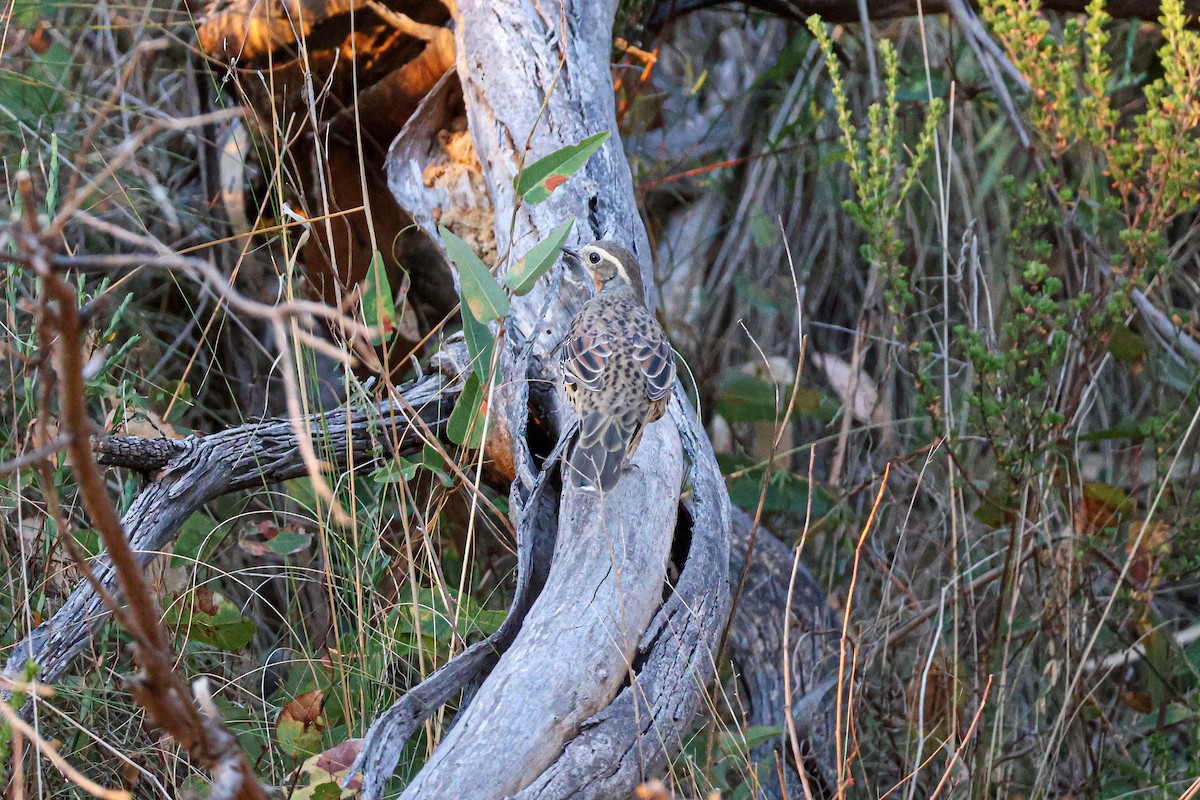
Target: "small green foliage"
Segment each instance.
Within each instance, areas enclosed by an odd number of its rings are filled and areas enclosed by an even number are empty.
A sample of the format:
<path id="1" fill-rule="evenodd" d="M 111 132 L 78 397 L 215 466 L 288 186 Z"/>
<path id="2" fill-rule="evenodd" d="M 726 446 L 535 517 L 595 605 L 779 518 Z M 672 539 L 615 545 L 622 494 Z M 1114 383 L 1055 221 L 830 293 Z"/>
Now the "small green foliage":
<path id="1" fill-rule="evenodd" d="M 1139 113 L 1123 116 L 1112 96 L 1132 83 L 1131 75 L 1117 73 L 1110 53 L 1112 20 L 1102 0 L 1092 0 L 1082 21 L 1070 18 L 1056 36 L 1036 0 L 993 0 L 983 3 L 983 14 L 1030 85 L 1032 118 L 1036 135 L 1055 163 L 1070 152 L 1086 166 L 1076 187 L 1065 174 L 1054 179 L 1062 201 L 1089 214 L 1093 234 L 1121 257 L 1113 264 L 1115 272 L 1132 286 L 1143 285 L 1168 264 L 1161 234 L 1170 222 L 1200 202 L 1200 138 L 1195 135 L 1200 122 L 1200 32 L 1187 27 L 1181 0 L 1163 1 L 1159 21 L 1165 41 L 1158 54 L 1164 75 L 1143 86 Z"/>
<path id="2" fill-rule="evenodd" d="M 12 728 L 6 717 L 0 717 L 0 762 L 7 761 L 10 754 L 10 748 L 13 741 L 13 733 Z M 28 699 L 28 694 L 23 690 L 13 690 L 10 697 L 4 701 L 12 711 L 19 712 Z M 35 680 L 39 667 L 35 661 L 28 659 L 18 679 L 25 683 L 31 683 Z"/>
<path id="3" fill-rule="evenodd" d="M 464 241 L 445 228 L 440 226 L 439 231 L 446 246 L 447 252 L 458 268 L 463 315 L 463 329 L 473 369 L 481 380 L 488 381 L 492 373 L 495 340 L 486 323 L 503 319 L 510 307 L 508 296 L 487 267 Z"/>
<path id="4" fill-rule="evenodd" d="M 936 127 L 943 113 L 943 101 L 937 97 L 929 99 L 923 129 L 905 165 L 900 157 L 902 142 L 898 127 L 899 105 L 897 86 L 899 71 L 898 55 L 893 44 L 885 38 L 879 45 L 885 80 L 883 99 L 868 106 L 865 137 L 860 138 L 858 128 L 852 119 L 849 101 L 830 37 L 819 17 L 812 14 L 807 22 L 823 53 L 830 76 L 835 110 L 843 147 L 842 157 L 849 168 L 849 175 L 856 196 L 843 202 L 843 209 L 867 235 L 861 253 L 872 269 L 887 276 L 882 295 L 898 326 L 902 323 L 906 309 L 914 299 L 909 289 L 909 270 L 901 258 L 902 248 L 899 226 L 901 212 L 934 145 Z"/>
<path id="5" fill-rule="evenodd" d="M 276 722 L 275 730 L 276 738 L 282 752 L 296 759 L 304 759 L 321 751 L 324 733 L 328 726 L 325 704 L 325 693 L 320 690 L 312 690 L 299 695 L 285 704 Z"/>
<path id="6" fill-rule="evenodd" d="M 767 381 L 735 369 L 727 372 L 722 378 L 719 386 L 716 411 L 730 423 L 749 422 L 775 422 L 785 412 L 792 394 L 792 386 L 780 387 L 778 392 Z M 837 413 L 838 404 L 821 393 L 803 386 L 798 391 L 793 413 L 829 420 Z"/>
<path id="7" fill-rule="evenodd" d="M 185 567 L 211 554 L 216 544 L 224 536 L 219 531 L 220 526 L 212 517 L 202 511 L 190 516 L 183 524 L 173 546 L 172 566 Z"/>
<path id="8" fill-rule="evenodd" d="M 766 464 L 747 458 L 719 455 L 718 462 L 727 479 L 731 503 L 752 515 L 758 510 L 761 502 L 763 512 L 775 515 L 785 515 L 790 522 L 803 522 L 811 507 L 811 522 L 815 523 L 828 515 L 837 504 L 836 498 L 823 486 L 812 484 L 806 479 L 777 466 L 773 469 L 768 478 Z M 767 481 L 765 495 L 763 489 L 764 477 Z"/>
<path id="9" fill-rule="evenodd" d="M 382 253 L 376 249 L 373 254 L 363 286 L 362 304 L 365 323 L 372 331 L 369 341 L 375 347 L 387 342 L 395 331 L 397 322 L 394 297 L 387 274 Z"/>
<path id="10" fill-rule="evenodd" d="M 467 379 L 447 423 L 447 435 L 453 443 L 470 448 L 478 448 L 482 443 L 484 431 L 485 413 L 483 406 L 484 397 L 481 389 L 482 383 L 477 373 L 472 373 Z"/>
<path id="11" fill-rule="evenodd" d="M 421 587 L 414 602 L 398 606 L 389 616 L 389 632 L 397 639 L 408 639 L 411 647 L 426 646 L 435 652 L 448 653 L 455 639 L 462 640 L 477 636 L 486 636 L 495 632 L 503 621 L 506 612 L 484 609 L 476 600 L 453 589 L 440 590 L 430 587 Z"/>
<path id="12" fill-rule="evenodd" d="M 491 369 L 495 354 L 495 339 L 487 325 L 479 321 L 467 310 L 462 316 L 464 337 L 474 373 L 483 381 L 487 381 L 490 375 L 494 377 Z"/>
<path id="13" fill-rule="evenodd" d="M 65 84 L 73 64 L 73 53 L 60 42 L 52 42 L 44 52 L 32 54 L 16 72 L 10 68 L 0 69 L 0 106 L 8 112 L 0 115 L 0 125 L 11 135 L 20 136 L 23 131 L 53 127 L 66 102 Z"/>
<path id="14" fill-rule="evenodd" d="M 754 762 L 750 756 L 750 751 L 786 736 L 786 730 L 776 726 L 752 726 L 744 729 L 721 730 L 715 737 L 715 742 L 707 736 L 698 736 L 684 746 L 683 757 L 693 763 L 693 768 L 708 778 L 715 795 L 732 800 L 750 800 L 759 795 L 758 787 L 772 783 L 776 768 L 774 761 Z"/>
<path id="15" fill-rule="evenodd" d="M 482 323 L 503 319 L 508 312 L 510 303 L 507 296 L 488 268 L 464 241 L 444 227 L 438 227 L 448 254 L 458 268 L 463 307 L 478 321 Z"/>
<path id="16" fill-rule="evenodd" d="M 605 131 L 583 139 L 577 144 L 563 148 L 524 167 L 513 182 L 516 192 L 527 204 L 536 204 L 547 200 L 551 193 L 582 167 L 587 161 L 609 138 L 611 132 Z"/>
<path id="17" fill-rule="evenodd" d="M 166 609 L 165 620 L 168 626 L 191 642 L 208 645 L 224 652 L 233 653 L 238 652 L 250 642 L 256 630 L 255 624 L 241 614 L 237 606 L 222 595 L 202 587 L 181 597 Z"/>
<path id="18" fill-rule="evenodd" d="M 546 274 L 557 260 L 574 224 L 575 220 L 571 217 L 545 239 L 537 244 L 505 274 L 504 286 L 519 296 L 528 293 L 533 287 L 539 278 Z"/>

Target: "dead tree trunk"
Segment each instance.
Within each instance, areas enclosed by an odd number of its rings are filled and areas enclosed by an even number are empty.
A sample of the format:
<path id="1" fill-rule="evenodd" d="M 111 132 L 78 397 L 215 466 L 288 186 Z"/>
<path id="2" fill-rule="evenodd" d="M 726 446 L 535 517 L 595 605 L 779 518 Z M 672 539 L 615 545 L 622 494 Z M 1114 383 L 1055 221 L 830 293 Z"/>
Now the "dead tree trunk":
<path id="1" fill-rule="evenodd" d="M 583 287 L 556 279 L 515 300 L 504 326 L 505 377 L 489 405 L 494 424 L 511 441 L 513 485 L 510 505 L 519 543 L 517 585 L 510 616 L 494 635 L 471 647 L 411 692 L 372 727 L 359 759 L 365 800 L 379 798 L 409 733 L 462 689 L 486 677 L 436 752 L 406 792 L 406 797 L 626 797 L 641 780 L 659 775 L 691 726 L 716 670 L 715 648 L 729 614 L 730 530 L 728 495 L 705 434 L 681 391 L 673 400 L 670 416 L 650 427 L 638 452 L 636 473 L 604 498 L 559 493 L 552 472 L 540 474 L 524 434 L 531 403 L 557 436 L 570 424 L 556 393 L 555 351 L 570 318 L 586 297 Z M 392 149 L 389 185 L 401 207 L 429 234 L 443 202 L 424 183 L 430 141 L 449 118 L 434 107 L 452 101 L 467 112 L 472 139 L 482 165 L 472 180 L 455 186 L 470 210 L 494 214 L 495 251 L 508 263 L 573 215 L 576 243 L 602 237 L 621 241 L 650 264 L 650 253 L 620 141 L 615 137 L 544 204 L 517 206 L 512 186 L 520 164 L 616 126 L 609 61 L 615 1 L 573 3 L 467 0 L 457 18 L 457 75 L 442 81 L 406 126 Z M 188 490 L 178 518 L 148 521 L 132 513 L 126 525 L 135 543 L 156 551 L 174 536 L 186 509 L 218 493 L 301 472 L 292 428 L 280 421 L 269 467 L 231 482 L 223 465 Z M 92 588 L 82 584 L 54 620 L 19 646 L 19 669 L 28 655 L 60 674 L 96 628 L 84 611 L 97 604 Z M 774 628 L 741 620 L 729 646 L 742 671 L 777 667 L 783 643 Z M 164 452 L 165 471 L 135 506 L 139 509 L 178 495 L 180 478 L 214 436 Z M 778 724 L 778 676 L 772 671 L 752 684 L 758 698 L 749 724 Z M 461 364 L 437 379 L 445 397 L 431 399 L 427 423 L 433 435 L 465 371 Z M 346 452 L 377 448 L 366 417 L 350 421 L 343 445 Z M 819 636 L 821 614 L 802 607 L 796 629 Z M 740 614 L 766 615 L 757 589 L 746 591 Z M 763 548 L 751 560 L 751 576 L 783 558 Z M 793 680 L 818 705 L 824 690 Z M 668 583 L 666 563 L 673 553 L 678 577 Z M 266 427 L 228 433 L 260 439 Z M 329 421 L 314 417 L 308 428 L 326 430 Z M 735 561 L 738 576 L 747 548 L 740 546 Z M 770 602 L 782 604 L 776 579 Z M 422 381 L 408 400 L 433 385 Z"/>
<path id="2" fill-rule="evenodd" d="M 671 416 L 649 427 L 635 458 L 634 476 L 599 498 L 567 488 L 556 510 L 554 493 L 536 491 L 528 479 L 534 472 L 522 434 L 530 385 L 555 385 L 555 350 L 571 317 L 587 295 L 576 285 L 561 294 L 555 281 L 515 300 L 505 324 L 508 390 L 496 393 L 488 408 L 514 432 L 516 471 L 512 500 L 521 551 L 536 550 L 532 520 L 557 515 L 556 544 L 548 578 L 514 640 L 405 794 L 405 798 L 626 797 L 645 776 L 658 772 L 690 726 L 715 667 L 715 645 L 727 614 L 729 510 L 726 491 L 703 431 L 681 392 L 674 401 Z M 484 178 L 495 219 L 496 252 L 514 259 L 573 215 L 576 243 L 607 237 L 623 243 L 649 265 L 651 256 L 619 137 L 612 137 L 584 168 L 539 205 L 518 205 L 512 185 L 524 158 L 535 159 L 616 126 L 609 60 L 616 1 L 567 3 L 466 0 L 457 8 L 458 70 L 471 135 Z M 428 229 L 436 201 L 406 177 L 425 173 L 403 131 L 391 157 L 392 186 L 405 210 Z M 385 720 L 370 733 L 363 750 L 364 798 L 377 797 L 413 719 L 405 714 L 405 724 L 391 729 Z M 683 528 L 691 540 L 676 586 L 666 586 L 666 564 L 675 536 L 683 472 L 682 440 L 690 460 L 693 496 Z M 542 391 L 537 398 L 562 434 L 567 418 L 555 393 Z"/>

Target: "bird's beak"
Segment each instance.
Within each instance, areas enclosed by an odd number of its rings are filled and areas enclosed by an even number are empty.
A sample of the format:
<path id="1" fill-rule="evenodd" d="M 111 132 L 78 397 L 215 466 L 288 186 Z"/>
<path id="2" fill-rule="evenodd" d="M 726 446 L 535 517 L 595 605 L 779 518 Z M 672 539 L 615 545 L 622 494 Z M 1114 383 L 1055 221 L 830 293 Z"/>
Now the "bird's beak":
<path id="1" fill-rule="evenodd" d="M 580 255 L 577 251 L 569 247 L 563 246 L 559 248 L 563 254 L 565 262 L 569 270 L 575 270 L 587 275 L 587 273 Z"/>

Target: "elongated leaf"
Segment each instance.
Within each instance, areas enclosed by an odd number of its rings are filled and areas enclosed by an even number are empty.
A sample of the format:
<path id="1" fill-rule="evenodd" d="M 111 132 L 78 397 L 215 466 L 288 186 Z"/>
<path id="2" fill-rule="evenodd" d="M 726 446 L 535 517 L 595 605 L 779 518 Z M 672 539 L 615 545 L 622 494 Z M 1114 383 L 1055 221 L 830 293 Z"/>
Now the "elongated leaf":
<path id="1" fill-rule="evenodd" d="M 730 423 L 753 422 L 771 422 L 787 408 L 792 391 L 792 386 L 781 387 L 779 393 L 780 408 L 776 408 L 776 389 L 766 380 L 743 373 L 739 370 L 730 369 L 721 377 L 717 398 L 717 411 Z M 802 387 L 798 391 L 793 412 L 798 415 L 813 417 L 827 421 L 837 413 L 837 402 L 814 390 Z"/>
<path id="2" fill-rule="evenodd" d="M 483 433 L 482 384 L 478 376 L 473 372 L 468 378 L 447 423 L 447 434 L 449 439 L 456 444 L 470 448 L 478 448 L 482 442 Z"/>
<path id="3" fill-rule="evenodd" d="M 485 324 L 475 319 L 471 313 L 463 313 L 463 332 L 474 373 L 479 376 L 480 380 L 485 382 L 488 377 L 494 352 L 494 339 L 490 330 Z"/>
<path id="4" fill-rule="evenodd" d="M 484 323 L 504 318 L 509 309 L 509 299 L 487 267 L 464 241 L 444 227 L 439 226 L 439 231 L 450 257 L 459 269 L 459 280 L 463 306 L 480 322 Z"/>
<path id="5" fill-rule="evenodd" d="M 395 302 L 381 251 L 375 250 L 363 286 L 362 301 L 365 324 L 372 329 L 370 344 L 376 347 L 388 341 L 396 329 Z"/>
<path id="6" fill-rule="evenodd" d="M 518 295 L 524 295 L 531 290 L 539 278 L 548 272 L 560 255 L 560 249 L 566 241 L 575 220 L 572 216 L 544 240 L 529 250 L 527 254 L 512 267 L 505 276 L 504 285 Z"/>
<path id="7" fill-rule="evenodd" d="M 63 109 L 67 95 L 64 87 L 73 62 L 73 52 L 59 42 L 53 42 L 44 52 L 35 54 L 19 72 L 8 69 L 0 70 L 0 104 L 7 112 L 0 116 L 0 127 L 19 137 L 22 124 L 37 129 L 42 118 L 58 114 Z M 10 4 L 5 4 L 6 12 Z"/>
<path id="8" fill-rule="evenodd" d="M 577 144 L 563 148 L 525 167 L 515 180 L 515 190 L 526 203 L 533 204 L 542 202 L 548 198 L 552 192 L 585 164 L 610 136 L 610 132 L 606 131 L 586 138 Z"/>

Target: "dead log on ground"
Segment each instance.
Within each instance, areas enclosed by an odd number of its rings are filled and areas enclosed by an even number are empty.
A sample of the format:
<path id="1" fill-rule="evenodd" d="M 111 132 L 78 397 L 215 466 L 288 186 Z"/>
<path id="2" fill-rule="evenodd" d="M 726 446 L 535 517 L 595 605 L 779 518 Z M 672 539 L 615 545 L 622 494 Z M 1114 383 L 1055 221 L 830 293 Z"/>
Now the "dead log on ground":
<path id="1" fill-rule="evenodd" d="M 154 474 L 154 479 L 143 489 L 121 521 L 137 558 L 145 565 L 174 540 L 185 520 L 210 500 L 233 491 L 250 489 L 309 474 L 296 437 L 296 427 L 290 420 L 272 419 L 228 429 L 208 436 L 176 440 L 149 440 L 136 437 L 107 437 L 96 440 L 97 461 L 103 466 L 118 466 Z M 434 373 L 404 389 L 403 399 L 348 413 L 344 410 L 306 418 L 304 428 L 311 432 L 317 450 L 334 470 L 344 470 L 350 459 L 363 468 L 390 454 L 402 455 L 418 452 L 429 437 L 441 433 L 462 383 L 454 371 Z M 101 597 L 83 580 L 54 615 L 16 645 L 4 670 L 8 676 L 19 676 L 30 658 L 39 665 L 38 680 L 49 684 L 57 681 L 107 618 Z M 93 571 L 106 590 L 115 594 L 115 578 L 106 557 L 93 563 Z M 443 357 L 449 371 L 453 361 Z"/>

